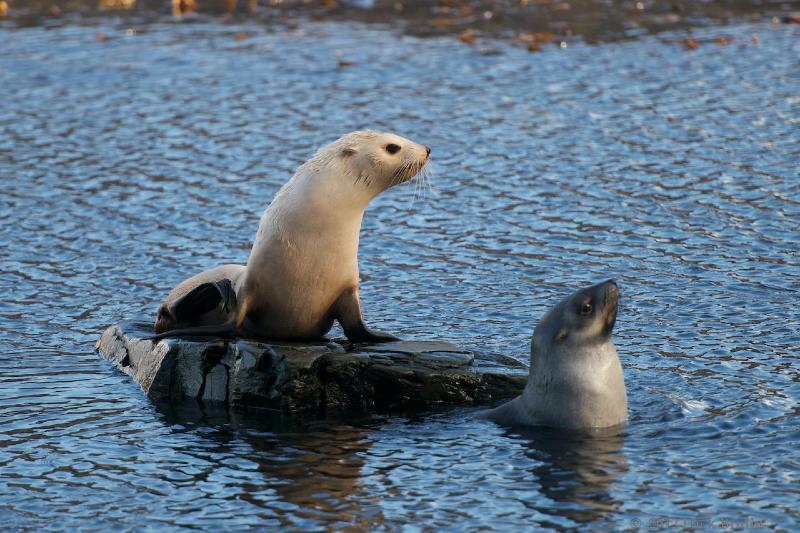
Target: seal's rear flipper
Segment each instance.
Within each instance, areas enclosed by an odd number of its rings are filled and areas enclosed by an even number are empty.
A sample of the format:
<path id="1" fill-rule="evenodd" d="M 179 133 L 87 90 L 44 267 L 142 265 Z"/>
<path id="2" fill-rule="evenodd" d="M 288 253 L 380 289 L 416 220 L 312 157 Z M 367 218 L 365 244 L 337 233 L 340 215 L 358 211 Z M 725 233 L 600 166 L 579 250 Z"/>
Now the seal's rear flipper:
<path id="1" fill-rule="evenodd" d="M 144 340 L 160 340 L 165 338 L 176 337 L 209 336 L 232 337 L 237 336 L 238 332 L 234 320 L 224 324 L 216 325 L 198 326 L 175 329 L 152 335 L 141 337 Z"/>
<path id="2" fill-rule="evenodd" d="M 226 311 L 228 311 L 232 300 L 235 300 L 235 295 L 230 280 L 226 279 L 215 282 L 202 283 L 177 300 L 173 306 L 173 310 L 176 321 L 180 323 L 191 323 L 196 321 L 201 316 L 208 312 L 213 310 L 223 303 Z"/>

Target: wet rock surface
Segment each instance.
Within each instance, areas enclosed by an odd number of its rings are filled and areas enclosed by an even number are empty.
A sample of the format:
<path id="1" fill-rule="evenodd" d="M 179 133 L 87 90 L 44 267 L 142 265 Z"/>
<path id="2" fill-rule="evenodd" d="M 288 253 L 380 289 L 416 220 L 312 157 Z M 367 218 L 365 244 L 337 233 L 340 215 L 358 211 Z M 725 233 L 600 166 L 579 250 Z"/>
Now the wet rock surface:
<path id="1" fill-rule="evenodd" d="M 312 343 L 267 343 L 243 339 L 195 338 L 176 338 L 154 341 L 142 339 L 152 333 L 150 325 L 142 322 L 126 322 L 106 329 L 96 344 L 99 354 L 134 379 L 154 402 L 163 403 L 192 398 L 204 401 L 222 402 L 234 407 L 253 407 L 273 409 L 288 413 L 339 413 L 416 408 L 436 405 L 485 403 L 517 395 L 524 386 L 527 373 L 524 367 L 512 359 L 500 362 L 478 358 L 473 353 L 446 342 L 408 340 L 383 344 L 354 345 L 336 339 Z"/>

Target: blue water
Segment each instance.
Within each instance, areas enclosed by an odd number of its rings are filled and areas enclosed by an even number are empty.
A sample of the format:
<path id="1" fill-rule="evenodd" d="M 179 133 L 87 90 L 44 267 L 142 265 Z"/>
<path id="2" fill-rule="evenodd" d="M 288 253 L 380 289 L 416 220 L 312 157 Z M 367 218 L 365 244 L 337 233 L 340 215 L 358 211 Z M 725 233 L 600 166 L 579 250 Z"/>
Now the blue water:
<path id="1" fill-rule="evenodd" d="M 533 54 L 507 41 L 482 40 L 472 48 L 451 37 L 420 39 L 354 23 L 305 23 L 295 27 L 213 23 L 128 25 L 105 19 L 81 25 L 0 30 L 0 288 L 0 517 L 10 530 L 209 528 L 387 529 L 704 529 L 726 525 L 792 531 L 800 520 L 799 344 L 800 340 L 800 32 L 796 26 L 756 23 L 694 30 L 701 48 L 688 51 L 679 32 L 596 46 L 575 43 Z M 286 425 L 201 406 L 154 407 L 131 380 L 97 357 L 92 346 L 103 327 L 124 319 L 151 316 L 167 291 L 186 276 L 223 262 L 245 262 L 261 211 L 291 172 L 321 145 L 350 130 L 367 127 L 390 130 L 433 147 L 433 190 L 407 184 L 376 198 L 365 216 L 360 252 L 362 300 L 368 324 L 407 338 L 440 338 L 489 354 L 504 354 L 525 361 L 532 327 L 547 308 L 576 288 L 615 277 L 623 295 L 615 335 L 629 390 L 630 425 L 621 433 L 588 438 L 544 430 L 508 431 L 472 417 L 473 408 Z M 720 32 L 734 38 L 728 47 L 713 42 Z M 336 51 L 353 66 L 337 68 Z"/>

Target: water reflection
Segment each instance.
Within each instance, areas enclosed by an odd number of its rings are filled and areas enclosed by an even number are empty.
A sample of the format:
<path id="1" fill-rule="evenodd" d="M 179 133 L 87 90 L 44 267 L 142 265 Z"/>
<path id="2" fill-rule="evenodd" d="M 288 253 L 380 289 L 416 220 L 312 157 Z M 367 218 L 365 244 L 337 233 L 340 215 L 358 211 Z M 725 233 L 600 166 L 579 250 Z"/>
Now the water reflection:
<path id="1" fill-rule="evenodd" d="M 518 504 L 536 513 L 538 523 L 585 524 L 613 523 L 622 503 L 613 495 L 619 478 L 630 469 L 623 453 L 625 429 L 615 428 L 583 434 L 543 428 L 505 430 L 493 424 L 475 420 L 470 409 L 445 410 L 437 414 L 352 419 L 291 421 L 268 412 L 237 412 L 215 405 L 189 401 L 174 405 L 158 406 L 164 420 L 175 433 L 189 433 L 204 441 L 199 457 L 206 457 L 209 449 L 221 457 L 246 456 L 250 464 L 246 475 L 225 473 L 225 477 L 234 479 L 219 491 L 247 502 L 284 527 L 313 527 L 321 523 L 372 529 L 380 524 L 396 525 L 405 513 L 418 520 L 435 523 L 441 511 L 456 503 L 460 508 L 481 500 L 480 492 L 471 491 L 469 487 L 482 487 L 511 464 L 508 483 L 498 481 L 493 497 L 512 509 Z M 492 517 L 476 506 L 461 517 L 473 526 L 492 522 Z M 441 489 L 439 505 L 431 505 L 430 487 Z M 418 500 L 407 508 L 406 498 L 412 495 Z M 232 468 L 222 462 L 215 468 Z"/>
<path id="2" fill-rule="evenodd" d="M 158 406 L 165 421 L 178 431 L 200 431 L 203 438 L 215 440 L 221 453 L 234 441 L 243 441 L 249 447 L 248 458 L 255 463 L 257 473 L 237 485 L 237 497 L 272 514 L 278 508 L 288 512 L 275 514 L 282 526 L 308 527 L 321 520 L 335 524 L 367 528 L 381 524 L 383 520 L 379 507 L 380 495 L 366 491 L 361 477 L 367 454 L 373 443 L 369 435 L 380 422 L 372 419 L 290 421 L 271 411 L 251 410 L 247 413 L 230 410 L 223 406 L 187 400 L 178 404 Z"/>
<path id="3" fill-rule="evenodd" d="M 625 428 L 613 428 L 587 433 L 581 433 L 545 428 L 516 429 L 507 431 L 507 437 L 526 446 L 526 455 L 535 462 L 531 473 L 541 486 L 541 492 L 557 505 L 552 506 L 550 502 L 531 502 L 531 506 L 544 513 L 559 514 L 573 522 L 581 524 L 595 522 L 608 518 L 618 511 L 622 502 L 612 496 L 617 480 L 630 469 L 622 451 L 625 435 Z"/>
<path id="4" fill-rule="evenodd" d="M 365 464 L 365 454 L 372 445 L 368 430 L 348 425 L 331 427 L 320 428 L 274 434 L 274 442 L 257 437 L 251 438 L 245 437 L 254 449 L 253 459 L 259 464 L 259 470 L 269 482 L 279 499 L 291 505 L 296 512 L 293 518 L 286 517 L 287 521 L 318 520 L 324 516 L 333 523 L 341 523 L 365 527 L 383 522 L 381 513 L 372 511 L 380 500 L 380 495 L 366 491 L 361 479 L 361 471 Z M 273 503 L 260 501 L 261 489 L 255 485 L 248 499 L 255 504 L 270 507 Z"/>

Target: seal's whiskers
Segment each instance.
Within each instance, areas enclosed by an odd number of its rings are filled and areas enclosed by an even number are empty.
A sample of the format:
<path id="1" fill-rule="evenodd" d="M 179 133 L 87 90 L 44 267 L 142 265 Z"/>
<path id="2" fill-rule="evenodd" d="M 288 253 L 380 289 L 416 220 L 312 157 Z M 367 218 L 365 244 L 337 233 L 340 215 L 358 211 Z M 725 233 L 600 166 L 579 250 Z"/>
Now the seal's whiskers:
<path id="1" fill-rule="evenodd" d="M 428 192 L 433 192 L 429 179 L 431 175 L 430 168 L 426 162 L 415 164 L 415 177 L 413 178 L 414 186 L 414 194 L 412 200 L 412 206 L 416 201 L 418 199 L 426 199 Z"/>

